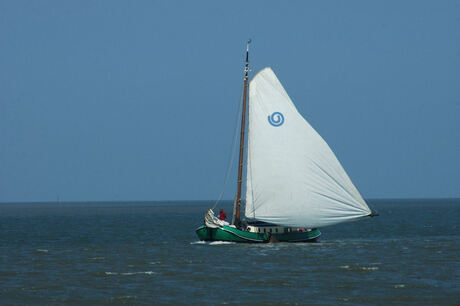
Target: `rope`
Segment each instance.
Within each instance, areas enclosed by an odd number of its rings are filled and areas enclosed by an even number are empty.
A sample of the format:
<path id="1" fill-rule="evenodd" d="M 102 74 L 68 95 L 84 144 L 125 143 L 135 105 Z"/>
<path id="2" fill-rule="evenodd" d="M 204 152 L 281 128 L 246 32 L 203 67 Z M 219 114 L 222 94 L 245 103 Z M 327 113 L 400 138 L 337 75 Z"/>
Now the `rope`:
<path id="1" fill-rule="evenodd" d="M 225 192 L 226 187 L 228 182 L 232 166 L 234 162 L 236 149 L 235 151 L 237 142 L 238 128 L 238 120 L 241 114 L 242 110 L 242 99 L 243 97 L 244 85 L 240 95 L 239 104 L 235 122 L 235 126 L 232 145 L 231 154 L 229 158 L 228 164 L 224 181 L 224 185 L 220 193 L 218 198 L 215 203 L 211 210 L 213 210 L 221 200 Z"/>

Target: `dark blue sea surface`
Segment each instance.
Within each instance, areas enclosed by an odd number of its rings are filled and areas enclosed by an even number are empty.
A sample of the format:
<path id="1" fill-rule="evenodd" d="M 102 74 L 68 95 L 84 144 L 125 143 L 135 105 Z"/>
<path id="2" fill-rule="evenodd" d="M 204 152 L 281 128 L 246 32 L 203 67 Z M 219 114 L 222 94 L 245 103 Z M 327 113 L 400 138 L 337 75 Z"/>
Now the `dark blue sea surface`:
<path id="1" fill-rule="evenodd" d="M 205 211 L 213 202 L 137 202 L 115 203 L 24 203 L 0 204 L 0 304 L 120 304 L 217 304 L 221 303 L 254 304 L 411 304 L 460 305 L 460 199 L 443 200 L 369 200 L 370 205 L 380 213 L 380 217 L 323 228 L 319 243 L 235 244 L 218 242 L 210 243 L 199 242 L 193 230 L 201 224 Z M 231 202 L 223 202 L 222 207 L 231 215 Z"/>

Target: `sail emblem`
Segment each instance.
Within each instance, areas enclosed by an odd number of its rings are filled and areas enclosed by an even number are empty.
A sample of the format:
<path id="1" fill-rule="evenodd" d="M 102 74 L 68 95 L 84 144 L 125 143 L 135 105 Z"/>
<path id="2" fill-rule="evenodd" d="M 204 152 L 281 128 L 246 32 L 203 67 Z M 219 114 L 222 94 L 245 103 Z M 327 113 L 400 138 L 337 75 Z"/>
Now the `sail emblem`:
<path id="1" fill-rule="evenodd" d="M 271 114 L 273 115 L 269 115 L 268 118 L 268 122 L 273 126 L 277 127 L 281 126 L 284 122 L 284 117 L 282 113 L 278 112 L 275 112 Z"/>

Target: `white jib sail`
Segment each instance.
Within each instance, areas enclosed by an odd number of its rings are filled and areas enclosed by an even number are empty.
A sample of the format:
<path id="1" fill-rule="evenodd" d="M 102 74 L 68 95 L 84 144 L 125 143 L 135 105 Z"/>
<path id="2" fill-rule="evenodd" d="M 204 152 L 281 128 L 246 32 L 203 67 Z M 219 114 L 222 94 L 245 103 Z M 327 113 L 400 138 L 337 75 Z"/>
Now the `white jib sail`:
<path id="1" fill-rule="evenodd" d="M 327 143 L 321 137 L 299 113 L 274 73 L 270 68 L 265 68 L 256 75 L 250 83 L 248 146 L 247 163 L 246 217 L 285 226 L 315 228 L 358 219 L 371 214 L 371 211 L 349 178 Z"/>

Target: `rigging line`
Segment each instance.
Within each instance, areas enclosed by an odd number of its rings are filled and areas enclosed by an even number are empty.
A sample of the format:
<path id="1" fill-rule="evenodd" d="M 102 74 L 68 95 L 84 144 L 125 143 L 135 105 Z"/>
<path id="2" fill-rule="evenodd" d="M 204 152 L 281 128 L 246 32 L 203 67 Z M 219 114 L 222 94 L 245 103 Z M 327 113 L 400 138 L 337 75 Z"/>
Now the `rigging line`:
<path id="1" fill-rule="evenodd" d="M 253 177 L 251 156 L 250 143 L 250 137 L 248 137 L 248 146 L 247 144 L 248 150 L 248 156 L 247 167 L 247 171 L 250 171 L 250 175 L 251 185 L 250 183 L 251 191 L 250 189 L 251 195 L 252 206 L 253 216 L 254 220 L 255 218 L 255 204 L 254 194 L 253 189 L 254 191 L 253 184 Z M 248 127 L 248 136 L 249 134 L 249 125 Z M 245 205 L 247 205 L 247 198 L 246 201 Z M 247 173 L 246 176 L 247 178 Z"/>
<path id="2" fill-rule="evenodd" d="M 237 142 L 238 128 L 238 123 L 242 110 L 242 99 L 243 97 L 244 85 L 240 95 L 240 96 L 238 109 L 235 122 L 235 126 L 232 145 L 231 154 L 229 159 L 223 186 L 218 198 L 215 203 L 211 210 L 213 210 L 221 200 L 225 192 L 226 186 L 227 186 L 230 175 L 231 169 L 234 162 L 235 154 L 236 150 L 235 150 Z"/>

